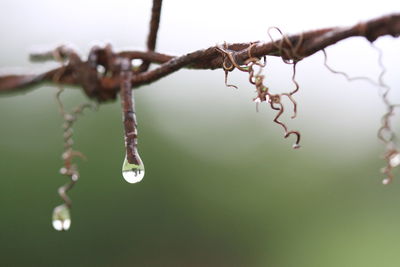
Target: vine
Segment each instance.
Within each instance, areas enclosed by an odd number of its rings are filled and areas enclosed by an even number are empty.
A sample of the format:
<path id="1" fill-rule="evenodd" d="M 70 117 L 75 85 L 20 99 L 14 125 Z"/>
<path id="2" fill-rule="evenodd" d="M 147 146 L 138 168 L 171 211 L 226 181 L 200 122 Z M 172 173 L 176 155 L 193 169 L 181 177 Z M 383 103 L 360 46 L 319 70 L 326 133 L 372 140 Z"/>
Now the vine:
<path id="1" fill-rule="evenodd" d="M 282 103 L 283 98 L 289 100 L 293 114 L 290 119 L 296 119 L 298 104 L 295 98 L 296 93 L 301 89 L 296 79 L 296 69 L 299 62 L 319 51 L 324 53 L 324 66 L 333 73 L 344 76 L 348 81 L 365 80 L 381 89 L 381 97 L 387 109 L 382 118 L 382 124 L 378 132 L 378 137 L 385 145 L 384 159 L 387 165 L 381 170 L 385 177 L 382 183 L 387 184 L 394 180 L 393 169 L 400 165 L 400 155 L 395 133 L 391 125 L 398 104 L 392 104 L 388 96 L 390 87 L 382 81 L 386 70 L 382 62 L 382 52 L 378 48 L 379 56 L 378 63 L 381 69 L 377 83 L 368 77 L 351 77 L 343 72 L 332 69 L 327 63 L 325 48 L 347 38 L 358 36 L 365 38 L 376 48 L 372 43 L 379 37 L 389 35 L 397 38 L 400 34 L 400 14 L 388 15 L 357 24 L 351 27 L 335 27 L 305 32 L 295 35 L 284 34 L 278 27 L 270 27 L 267 32 L 270 39 L 268 42 L 226 43 L 195 51 L 179 57 L 155 52 L 158 31 L 161 13 L 162 0 L 153 0 L 152 14 L 147 42 L 147 51 L 130 51 L 114 52 L 110 44 L 103 47 L 95 46 L 91 49 L 86 60 L 82 59 L 74 50 L 66 46 L 60 46 L 51 51 L 31 54 L 31 61 L 54 60 L 61 63 L 60 67 L 43 73 L 31 75 L 0 75 L 0 93 L 19 92 L 39 85 L 45 82 L 50 82 L 58 86 L 56 97 L 63 120 L 64 151 L 62 155 L 63 165 L 59 172 L 70 180 L 57 190 L 64 203 L 56 207 L 53 212 L 53 227 L 60 231 L 69 229 L 71 224 L 70 210 L 72 206 L 72 202 L 67 193 L 76 183 L 79 178 L 78 168 L 74 161 L 75 158 L 85 158 L 83 154 L 73 148 L 73 126 L 84 110 L 90 108 L 94 109 L 97 105 L 89 103 L 79 105 L 70 112 L 66 111 L 60 97 L 65 85 L 79 86 L 87 96 L 97 104 L 108 101 L 113 101 L 120 95 L 124 128 L 126 154 L 122 167 L 122 175 L 129 183 L 136 183 L 143 179 L 145 172 L 144 165 L 137 151 L 138 138 L 137 123 L 132 89 L 154 82 L 182 68 L 197 69 L 222 69 L 225 74 L 225 85 L 237 89 L 237 86 L 228 83 L 228 74 L 235 69 L 248 74 L 249 83 L 255 88 L 256 96 L 254 100 L 258 112 L 258 105 L 264 102 L 276 113 L 272 121 L 284 130 L 283 138 L 295 137 L 294 149 L 300 148 L 301 133 L 292 129 L 280 118 L 288 108 Z M 285 64 L 292 65 L 292 81 L 294 89 L 281 93 L 276 93 L 267 86 L 264 71 L 268 66 L 267 56 L 279 56 Z M 275 29 L 280 35 L 280 39 L 274 40 L 271 33 Z M 142 60 L 139 66 L 132 66 L 132 60 Z M 150 64 L 160 64 L 151 70 Z"/>

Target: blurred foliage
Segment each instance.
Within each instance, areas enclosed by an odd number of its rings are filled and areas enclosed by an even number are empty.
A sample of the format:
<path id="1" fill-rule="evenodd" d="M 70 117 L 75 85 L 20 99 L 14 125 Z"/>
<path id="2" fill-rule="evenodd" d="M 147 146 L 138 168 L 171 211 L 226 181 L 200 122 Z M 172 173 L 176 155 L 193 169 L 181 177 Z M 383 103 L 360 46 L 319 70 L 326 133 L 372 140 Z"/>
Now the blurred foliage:
<path id="1" fill-rule="evenodd" d="M 378 148 L 361 158 L 346 155 L 351 145 L 312 146 L 313 140 L 305 138 L 302 149 L 295 151 L 290 149 L 290 140 L 284 140 L 274 124 L 268 123 L 266 131 L 260 130 L 259 123 L 248 118 L 230 118 L 231 124 L 216 128 L 212 117 L 229 116 L 223 108 L 217 109 L 218 104 L 210 104 L 213 113 L 198 112 L 198 118 L 190 120 L 190 112 L 170 119 L 178 121 L 175 131 L 192 135 L 200 141 L 205 153 L 198 153 L 199 143 L 190 148 L 171 138 L 154 123 L 156 114 L 146 103 L 151 102 L 149 96 L 138 91 L 139 149 L 146 167 L 146 176 L 140 184 L 130 185 L 122 179 L 120 170 L 124 154 L 120 102 L 102 105 L 97 112 L 86 111 L 75 125 L 75 147 L 87 156 L 89 160 L 79 162 L 81 179 L 70 195 L 73 200 L 71 231 L 59 233 L 52 229 L 50 220 L 52 208 L 60 203 L 55 189 L 67 180 L 57 172 L 61 166 L 62 139 L 61 122 L 54 99 L 54 88 L 44 87 L 29 93 L 0 99 L 0 159 L 2 173 L 0 183 L 1 222 L 0 239 L 1 262 L 3 266 L 292 266 L 300 267 L 397 266 L 400 261 L 399 250 L 400 216 L 398 212 L 399 188 L 397 181 L 389 187 L 381 187 L 378 173 L 381 163 L 377 158 Z M 68 107 L 84 101 L 78 90 L 68 90 L 63 97 Z M 250 150 L 245 147 L 254 138 L 250 132 L 267 137 L 260 139 Z M 199 126 L 202 130 L 200 135 L 195 131 Z"/>

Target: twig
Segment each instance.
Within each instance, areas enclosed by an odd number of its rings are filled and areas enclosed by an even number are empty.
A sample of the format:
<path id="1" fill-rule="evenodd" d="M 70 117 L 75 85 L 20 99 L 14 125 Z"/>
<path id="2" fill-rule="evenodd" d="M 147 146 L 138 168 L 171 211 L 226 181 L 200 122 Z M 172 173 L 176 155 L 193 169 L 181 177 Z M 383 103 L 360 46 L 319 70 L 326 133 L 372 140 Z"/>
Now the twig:
<path id="1" fill-rule="evenodd" d="M 150 29 L 149 34 L 147 40 L 147 50 L 150 51 L 154 51 L 155 49 L 160 20 L 162 3 L 162 0 L 153 0 L 152 14 L 150 22 Z M 145 60 L 144 60 L 139 68 L 139 72 L 142 72 L 147 71 L 150 65 L 151 61 Z"/>
<path id="2" fill-rule="evenodd" d="M 122 60 L 121 63 L 121 73 L 120 71 L 121 79 L 121 86 L 120 95 L 123 113 L 123 119 L 125 139 L 126 151 L 127 159 L 129 163 L 139 165 L 139 161 L 136 156 L 137 136 L 137 125 L 136 118 L 135 109 L 132 96 L 131 83 L 131 78 L 132 74 L 130 71 L 131 65 L 129 60 Z"/>

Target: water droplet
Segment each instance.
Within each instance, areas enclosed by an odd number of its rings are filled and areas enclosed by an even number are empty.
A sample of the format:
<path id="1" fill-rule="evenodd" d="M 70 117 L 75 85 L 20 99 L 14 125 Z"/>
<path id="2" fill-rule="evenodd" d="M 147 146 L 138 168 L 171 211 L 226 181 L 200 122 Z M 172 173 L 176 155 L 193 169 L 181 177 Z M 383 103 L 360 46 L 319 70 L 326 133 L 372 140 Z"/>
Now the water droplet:
<path id="1" fill-rule="evenodd" d="M 71 178 L 73 182 L 75 182 L 79 179 L 79 175 L 76 173 L 75 173 L 71 175 Z"/>
<path id="2" fill-rule="evenodd" d="M 144 164 L 143 163 L 139 155 L 137 153 L 136 156 L 137 160 L 138 158 L 139 164 L 132 164 L 128 162 L 127 157 L 125 157 L 125 158 L 122 169 L 122 174 L 125 180 L 129 183 L 135 183 L 140 182 L 143 178 L 145 174 Z"/>
<path id="3" fill-rule="evenodd" d="M 68 207 L 64 204 L 57 206 L 53 211 L 52 222 L 53 228 L 58 231 L 66 231 L 70 228 L 71 222 L 70 212 Z"/>
<path id="4" fill-rule="evenodd" d="M 394 153 L 390 156 L 389 161 L 389 163 L 392 168 L 396 167 L 400 165 L 400 153 Z"/>
<path id="5" fill-rule="evenodd" d="M 75 116 L 72 115 L 67 113 L 67 114 L 64 115 L 64 119 L 69 122 L 71 122 L 75 120 L 76 120 Z"/>
<path id="6" fill-rule="evenodd" d="M 258 97 L 254 99 L 253 102 L 257 103 L 261 103 L 261 99 Z"/>
<path id="7" fill-rule="evenodd" d="M 389 178 L 386 178 L 382 180 L 382 184 L 385 185 L 389 184 L 391 181 Z"/>
<path id="8" fill-rule="evenodd" d="M 292 147 L 294 149 L 299 149 L 301 146 L 298 144 L 293 144 Z"/>
<path id="9" fill-rule="evenodd" d="M 60 169 L 60 174 L 64 175 L 67 174 L 68 171 L 67 168 L 63 167 Z"/>

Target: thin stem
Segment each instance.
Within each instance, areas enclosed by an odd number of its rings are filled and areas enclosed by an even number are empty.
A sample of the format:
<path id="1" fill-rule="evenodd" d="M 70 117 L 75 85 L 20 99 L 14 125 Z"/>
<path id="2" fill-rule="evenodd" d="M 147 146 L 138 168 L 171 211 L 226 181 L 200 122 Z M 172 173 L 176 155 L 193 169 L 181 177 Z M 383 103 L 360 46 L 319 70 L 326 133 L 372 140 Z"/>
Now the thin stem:
<path id="1" fill-rule="evenodd" d="M 154 51 L 156 46 L 157 36 L 158 31 L 159 27 L 160 19 L 161 14 L 162 0 L 153 0 L 152 14 L 150 22 L 150 29 L 147 40 L 147 50 L 150 51 Z M 149 67 L 151 62 L 146 60 L 145 61 L 144 60 L 139 68 L 139 72 L 143 72 L 148 70 Z"/>

